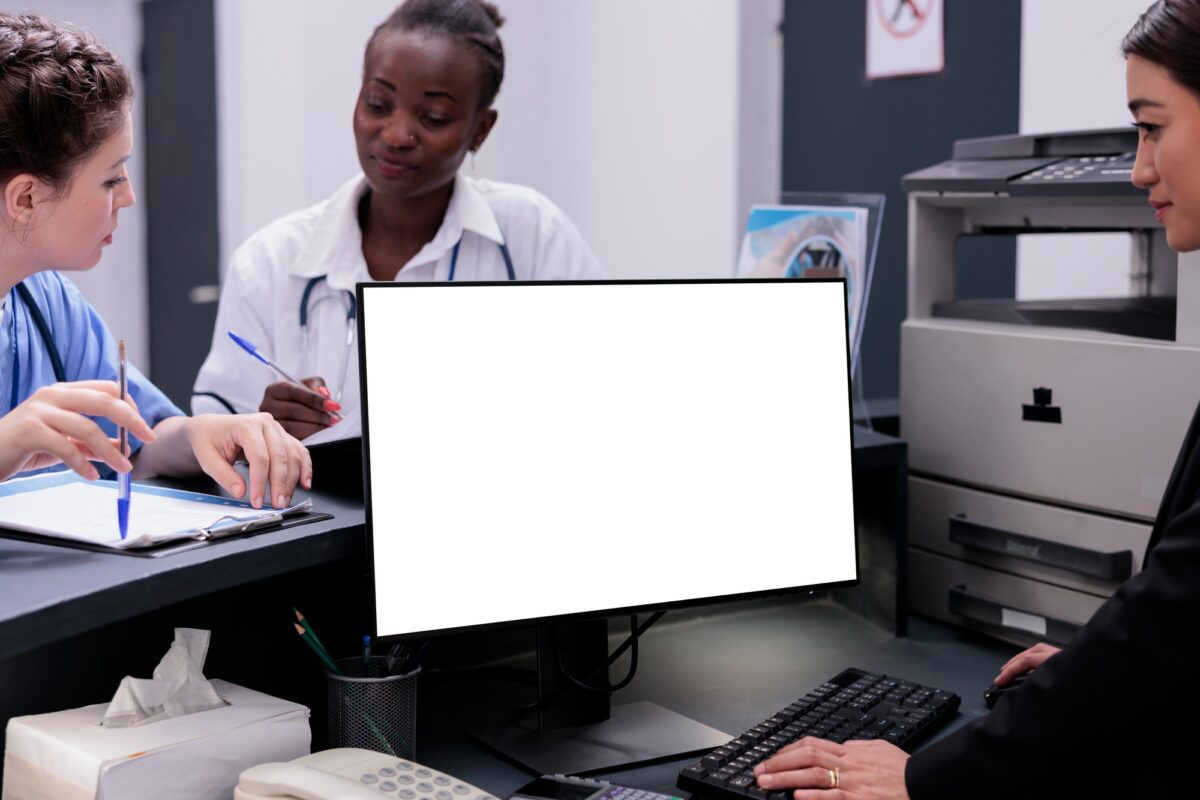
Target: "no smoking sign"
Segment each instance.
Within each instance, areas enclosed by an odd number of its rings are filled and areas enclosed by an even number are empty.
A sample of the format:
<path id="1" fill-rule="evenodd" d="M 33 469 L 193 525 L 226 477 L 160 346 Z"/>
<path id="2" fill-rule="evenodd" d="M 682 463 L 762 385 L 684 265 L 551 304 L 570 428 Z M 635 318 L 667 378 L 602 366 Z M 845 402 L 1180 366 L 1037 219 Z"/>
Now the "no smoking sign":
<path id="1" fill-rule="evenodd" d="M 944 0 L 867 0 L 866 63 L 867 77 L 873 79 L 928 74 L 944 70 Z"/>

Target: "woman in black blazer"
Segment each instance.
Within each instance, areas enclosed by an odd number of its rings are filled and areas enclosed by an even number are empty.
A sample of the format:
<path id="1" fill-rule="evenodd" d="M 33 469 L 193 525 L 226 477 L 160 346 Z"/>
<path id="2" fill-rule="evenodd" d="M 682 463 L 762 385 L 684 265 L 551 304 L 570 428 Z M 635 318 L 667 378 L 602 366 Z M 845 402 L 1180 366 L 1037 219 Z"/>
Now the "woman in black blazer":
<path id="1" fill-rule="evenodd" d="M 1193 761 L 1200 739 L 1200 446 L 1200 413 L 1197 409 L 1163 498 L 1141 570 L 1107 601 L 1065 649 L 1037 645 L 1006 664 L 995 682 L 1002 684 L 1032 669 L 1022 688 L 1001 698 L 991 713 L 911 756 L 884 741 L 849 741 L 842 745 L 814 738 L 796 742 L 756 768 L 760 787 L 768 790 L 795 789 L 795 800 L 905 800 L 1068 797 L 1166 797 L 1195 795 Z M 1124 39 L 1129 107 L 1141 134 L 1132 180 L 1144 189 L 1175 251 L 1200 250 L 1200 0 L 1158 0 L 1144 13 Z"/>

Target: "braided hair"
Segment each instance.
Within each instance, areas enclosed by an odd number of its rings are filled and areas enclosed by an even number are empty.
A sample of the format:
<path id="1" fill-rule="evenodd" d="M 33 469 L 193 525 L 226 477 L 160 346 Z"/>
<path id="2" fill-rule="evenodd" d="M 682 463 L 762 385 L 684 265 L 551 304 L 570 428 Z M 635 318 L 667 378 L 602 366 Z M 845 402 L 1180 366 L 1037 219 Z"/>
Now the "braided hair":
<path id="1" fill-rule="evenodd" d="M 68 185 L 73 168 L 86 158 L 108 138 L 124 116 L 133 93 L 129 74 L 117 58 L 85 31 L 35 15 L 12 15 L 0 13 L 0 184 L 25 171 L 61 190 Z"/>
<path id="2" fill-rule="evenodd" d="M 367 45 L 368 51 L 380 35 L 393 31 L 417 32 L 445 38 L 468 45 L 479 54 L 483 68 L 483 80 L 480 108 L 485 109 L 491 106 L 502 84 L 505 68 L 505 55 L 498 31 L 504 20 L 495 5 L 484 0 L 408 0 L 376 28 Z"/>

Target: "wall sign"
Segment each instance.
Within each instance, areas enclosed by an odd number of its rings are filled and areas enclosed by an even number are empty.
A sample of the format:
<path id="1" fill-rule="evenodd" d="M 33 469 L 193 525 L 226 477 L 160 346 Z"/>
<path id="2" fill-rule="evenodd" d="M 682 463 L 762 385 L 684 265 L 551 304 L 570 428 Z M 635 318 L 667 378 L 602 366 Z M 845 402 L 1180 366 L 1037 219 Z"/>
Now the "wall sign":
<path id="1" fill-rule="evenodd" d="M 896 77 L 937 73 L 944 69 L 944 0 L 867 0 L 866 73 L 869 79 Z"/>

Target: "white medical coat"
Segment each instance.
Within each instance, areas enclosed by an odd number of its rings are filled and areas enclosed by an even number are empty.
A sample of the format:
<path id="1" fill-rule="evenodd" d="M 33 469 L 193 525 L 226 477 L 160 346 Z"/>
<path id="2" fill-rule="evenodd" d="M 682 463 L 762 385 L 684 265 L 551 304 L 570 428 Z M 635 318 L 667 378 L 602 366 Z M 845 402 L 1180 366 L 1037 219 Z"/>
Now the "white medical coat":
<path id="1" fill-rule="evenodd" d="M 344 416 L 357 409 L 359 401 L 357 339 L 347 346 L 349 299 L 356 283 L 371 281 L 363 251 L 357 208 L 369 185 L 361 174 L 320 204 L 284 217 L 257 232 L 234 253 L 224 280 L 211 349 L 198 375 L 193 391 L 218 395 L 238 412 L 258 411 L 266 386 L 281 377 L 241 349 L 226 335 L 231 331 L 253 343 L 268 358 L 297 380 L 319 375 L 342 404 Z M 461 239 L 455 281 L 504 281 L 508 276 L 498 243 L 507 244 L 518 280 L 583 280 L 604 278 L 595 256 L 571 221 L 542 194 L 525 187 L 458 176 L 440 231 L 398 272 L 395 281 L 448 281 L 452 249 Z M 303 348 L 300 323 L 301 296 L 310 278 L 324 276 L 308 299 L 308 351 Z M 192 401 L 193 413 L 229 412 L 217 399 L 197 394 Z"/>

